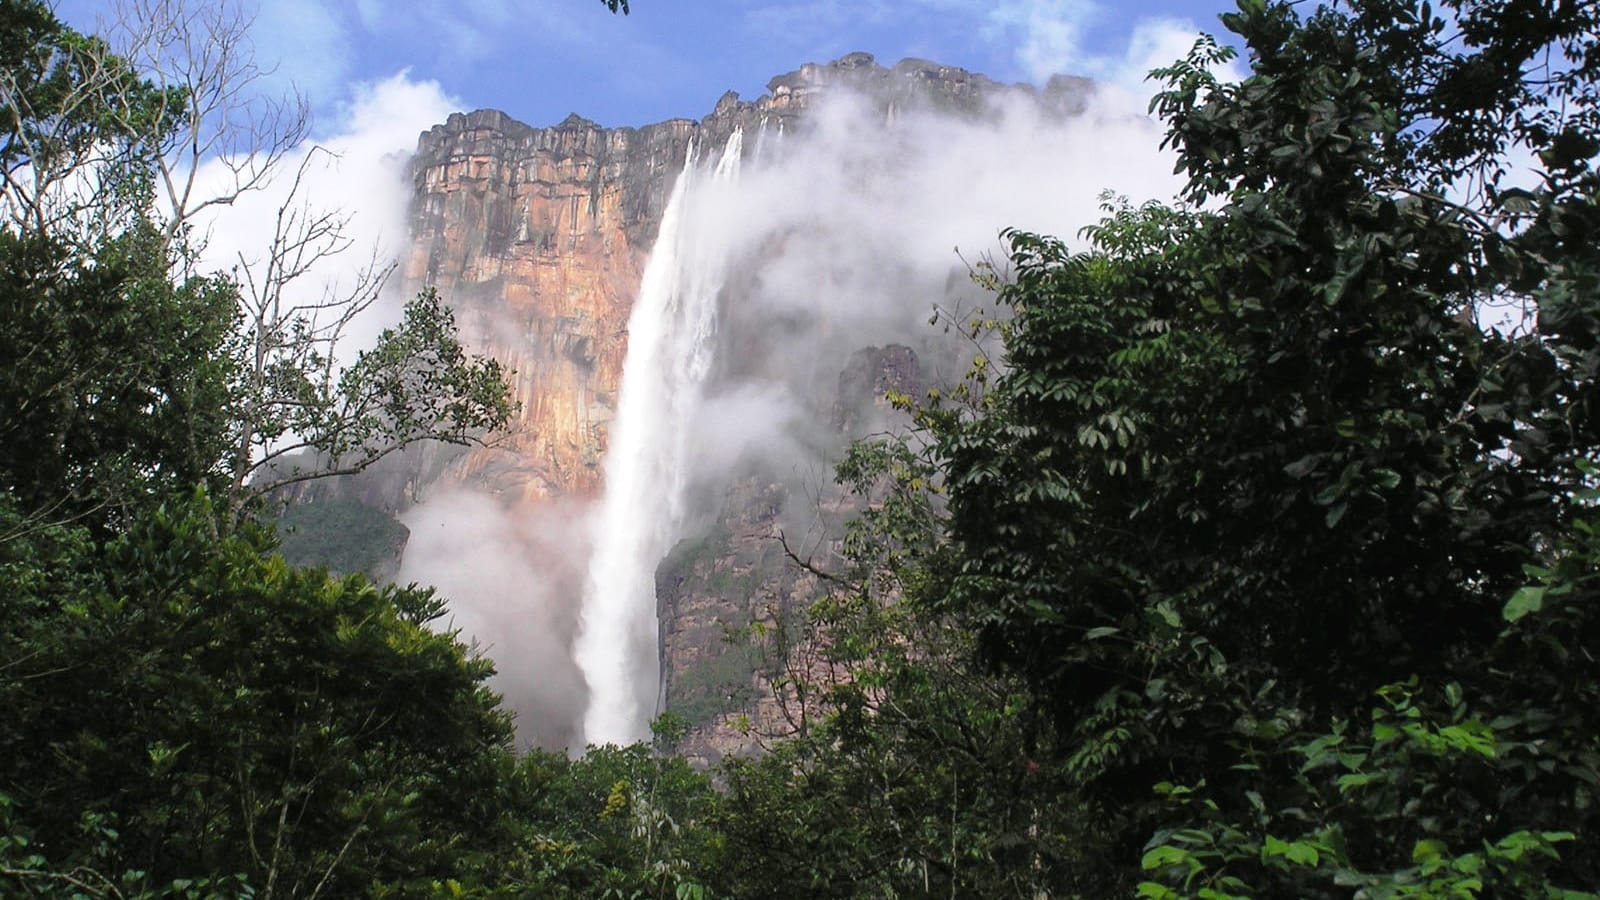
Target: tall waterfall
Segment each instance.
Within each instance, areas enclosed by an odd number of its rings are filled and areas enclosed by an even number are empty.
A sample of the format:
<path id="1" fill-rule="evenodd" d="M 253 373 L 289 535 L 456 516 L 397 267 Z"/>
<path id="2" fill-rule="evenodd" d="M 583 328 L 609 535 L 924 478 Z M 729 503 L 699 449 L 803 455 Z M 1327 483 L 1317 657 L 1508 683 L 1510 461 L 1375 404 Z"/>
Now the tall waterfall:
<path id="1" fill-rule="evenodd" d="M 632 314 L 617 409 L 604 466 L 605 486 L 585 587 L 575 657 L 589 687 L 589 705 L 583 722 L 585 743 L 627 743 L 647 737 L 659 690 L 659 652 L 654 570 L 679 537 L 684 523 L 687 454 L 696 410 L 711 362 L 717 323 L 717 299 L 727 271 L 727 244 L 696 225 L 696 209 L 708 189 L 737 178 L 742 150 L 742 132 L 734 131 L 713 171 L 702 171 L 693 145 L 672 191 Z"/>

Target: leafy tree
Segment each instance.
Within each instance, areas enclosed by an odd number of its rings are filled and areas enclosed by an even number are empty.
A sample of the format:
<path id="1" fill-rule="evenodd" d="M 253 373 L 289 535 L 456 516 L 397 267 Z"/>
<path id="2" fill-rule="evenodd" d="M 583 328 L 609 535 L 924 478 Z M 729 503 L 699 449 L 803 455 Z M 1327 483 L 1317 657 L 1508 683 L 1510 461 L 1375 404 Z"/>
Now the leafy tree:
<path id="1" fill-rule="evenodd" d="M 999 295 L 1016 313 L 1005 329 L 1006 355 L 975 417 L 946 405 L 924 413 L 949 495 L 950 556 L 933 561 L 943 590 L 933 607 L 976 623 L 983 658 L 1024 676 L 1061 730 L 1057 755 L 1073 796 L 1102 814 L 1098 896 L 1133 889 L 1144 863 L 1190 890 L 1331 897 L 1353 882 L 1407 889 L 1471 856 L 1458 888 L 1596 884 L 1591 860 L 1560 845 L 1593 838 L 1594 707 L 1578 685 L 1595 683 L 1580 624 L 1533 651 L 1503 620 L 1504 604 L 1572 529 L 1563 501 L 1587 482 L 1573 463 L 1591 457 L 1593 256 L 1594 199 L 1595 12 L 1573 6 L 1525 16 L 1522 4 L 1449 2 L 1459 35 L 1421 4 L 1364 1 L 1300 16 L 1292 5 L 1245 2 L 1224 20 L 1251 51 L 1252 74 L 1237 86 L 1217 83 L 1207 67 L 1225 54 L 1209 43 L 1161 74 L 1170 88 L 1156 100 L 1189 181 L 1186 207 L 1112 208 L 1080 256 L 1053 239 L 1010 233 L 1015 278 Z M 1521 299 L 1540 310 L 1535 334 L 1486 333 L 1472 323 L 1486 300 Z M 1547 170 L 1538 190 L 1509 189 L 1495 160 L 1517 143 L 1534 149 Z M 1238 852 L 1220 867 L 1181 856 L 1224 845 Z M 1569 67 L 1546 79 L 1529 68 L 1545 54 L 1566 56 Z M 1429 118 L 1444 109 L 1482 126 L 1469 131 Z M 1312 852 L 1344 873 L 1309 875 Z"/>
<path id="2" fill-rule="evenodd" d="M 727 895 L 744 897 L 969 896 L 1022 897 L 1071 894 L 1082 889 L 1081 862 L 1093 844 L 1093 812 L 1076 801 L 1050 757 L 1051 729 L 1017 678 L 994 676 L 970 667 L 974 630 L 958 617 L 931 613 L 926 603 L 939 592 L 936 560 L 944 550 L 936 472 L 905 441 L 885 440 L 856 444 L 838 468 L 839 477 L 861 504 L 830 572 L 806 560 L 830 587 L 826 597 L 811 606 L 793 637 L 773 642 L 786 663 L 769 676 L 798 730 L 759 758 L 727 762 L 722 773 L 728 785 L 718 820 L 728 846 L 712 884 Z"/>
<path id="3" fill-rule="evenodd" d="M 0 231 L 0 441 L 0 489 L 9 489 L 26 508 L 60 520 L 90 515 L 95 521 L 116 522 L 131 508 L 200 483 L 218 484 L 215 465 L 227 448 L 229 399 L 233 368 L 227 353 L 234 314 L 234 292 L 218 279 L 194 278 L 177 285 L 168 280 L 160 239 L 146 229 L 135 228 L 100 244 L 89 258 L 49 239 Z"/>
<path id="4" fill-rule="evenodd" d="M 146 872 L 135 869 L 118 869 L 118 833 L 101 814 L 86 813 L 78 824 L 86 838 L 84 848 L 75 854 L 76 862 L 69 867 L 58 867 L 33 847 L 32 837 L 18 821 L 12 798 L 0 792 L 0 883 L 12 894 L 36 900 L 59 898 L 66 900 L 204 900 L 222 897 L 249 897 L 254 893 L 246 880 L 237 876 L 174 878 L 164 882 L 154 881 Z"/>
<path id="5" fill-rule="evenodd" d="M 463 445 L 481 441 L 486 434 L 507 424 L 513 412 L 505 371 L 497 360 L 469 354 L 458 339 L 453 313 L 430 287 L 408 303 L 401 324 L 382 332 L 372 347 L 341 368 L 332 348 L 337 335 L 325 339 L 312 318 L 282 318 L 256 326 L 245 342 L 240 379 L 229 398 L 235 411 L 229 472 L 236 495 L 260 495 L 299 481 L 361 472 L 378 460 L 413 443 L 429 439 Z"/>
<path id="6" fill-rule="evenodd" d="M 275 525 L 281 541 L 278 551 L 292 565 L 323 565 L 336 574 L 361 573 L 378 582 L 392 580 L 410 531 L 386 513 L 353 499 L 328 498 L 309 503 L 297 503 L 287 506 Z"/>
<path id="7" fill-rule="evenodd" d="M 0 746 L 0 893 L 42 897 L 395 896 L 645 893 L 705 896 L 696 879 L 717 843 L 700 822 L 715 801 L 704 778 L 641 748 L 603 749 L 581 763 L 539 754 L 521 765 L 509 751 L 510 719 L 483 685 L 491 665 L 430 625 L 444 610 L 432 593 L 287 566 L 248 516 L 252 495 L 332 470 L 358 470 L 402 444 L 424 439 L 475 441 L 510 417 L 502 369 L 463 350 L 449 309 L 429 290 L 408 305 L 404 320 L 351 360 L 334 355 L 341 330 L 376 297 L 386 271 L 374 273 L 342 304 L 298 306 L 283 291 L 305 262 L 343 246 L 337 218 L 285 207 L 263 280 L 197 275 L 184 222 L 197 209 L 222 199 L 192 196 L 194 164 L 228 140 L 204 129 L 229 126 L 234 93 L 255 69 L 229 54 L 239 21 L 162 3 L 130 6 L 179 19 L 124 34 L 117 49 L 60 25 L 43 3 L 0 0 L 0 127 L 6 222 L 0 233 L 0 361 Z M 256 187 L 304 128 L 292 116 L 235 169 L 237 191 Z M 222 45 L 190 44 L 202 32 Z"/>
<path id="8" fill-rule="evenodd" d="M 176 123 L 165 114 L 176 93 L 141 78 L 128 61 L 109 52 L 106 42 L 62 26 L 47 4 L 34 0 L 5 0 L 0 5 L 0 157 L 3 173 L 4 216 L 13 232 L 35 236 L 51 235 L 79 247 L 127 224 L 130 214 L 136 215 L 154 186 L 147 176 L 162 143 Z"/>
<path id="9" fill-rule="evenodd" d="M 410 302 L 401 322 L 352 359 L 335 353 L 349 323 L 375 301 L 388 270 L 368 270 L 351 296 L 298 305 L 285 291 L 312 264 L 346 248 L 341 218 L 285 204 L 263 273 L 245 266 L 243 286 L 229 276 L 197 274 L 183 223 L 197 210 L 261 186 L 304 133 L 305 120 L 276 105 L 253 122 L 251 147 L 233 147 L 240 92 L 259 74 L 231 43 L 246 24 L 217 9 L 215 22 L 179 5 L 131 9 L 150 21 L 121 23 L 125 57 L 63 25 L 39 2 L 7 0 L 0 21 L 0 50 L 7 62 L 0 92 L 9 100 L 0 135 L 7 226 L 0 234 L 0 329 L 7 337 L 0 397 L 0 484 L 37 515 L 114 524 L 131 508 L 168 492 L 205 482 L 224 500 L 224 518 L 237 519 L 253 498 L 287 482 L 362 469 L 399 447 L 425 439 L 470 443 L 508 422 L 511 406 L 502 367 L 463 350 L 449 309 L 430 291 Z M 200 152 L 243 155 L 232 192 L 208 200 L 193 193 Z M 158 184 L 167 197 L 166 209 L 154 203 Z M 199 32 L 216 46 L 193 44 Z"/>
<path id="10" fill-rule="evenodd" d="M 843 605 L 817 609 L 833 658 L 854 675 L 835 686 L 815 729 L 765 760 L 729 769 L 732 883 L 755 895 L 783 895 L 773 858 L 818 890 L 909 895 L 978 889 L 957 876 L 1003 860 L 983 889 L 1163 897 L 1571 895 L 1600 879 L 1583 847 L 1596 838 L 1594 787 L 1600 783 L 1589 604 L 1595 355 L 1596 11 L 1491 2 L 1449 2 L 1450 24 L 1420 3 L 1360 2 L 1310 13 L 1248 0 L 1223 20 L 1251 49 L 1252 76 L 1227 86 L 1208 73 L 1227 54 L 1209 42 L 1161 74 L 1170 88 L 1156 100 L 1189 181 L 1183 206 L 1110 204 L 1079 255 L 1054 238 L 1008 232 L 1014 278 L 1001 286 L 1003 360 L 980 360 L 970 384 L 918 412 L 924 455 L 903 444 L 872 472 L 893 474 L 894 493 L 865 512 L 875 581 L 854 584 Z M 1054 803 L 1023 834 L 1003 827 L 1008 787 L 994 758 L 950 753 L 976 721 L 994 749 L 1025 747 Z M 1515 145 L 1534 150 L 1545 169 L 1535 190 L 1508 187 L 1501 154 Z M 1011 673 L 1026 681 L 1028 697 L 998 704 L 1041 717 L 1025 729 L 983 697 Z M 1507 304 L 1538 312 L 1514 331 L 1483 331 L 1476 319 Z M 930 774 L 975 785 L 976 828 Z M 896 502 L 928 484 L 948 497 L 947 511 Z M 987 678 L 951 666 L 969 632 Z"/>
<path id="11" fill-rule="evenodd" d="M 335 581 L 320 570 L 292 570 L 256 535 L 214 539 L 211 512 L 203 499 L 179 503 L 142 517 L 122 536 L 99 548 L 80 529 L 42 528 L 0 544 L 4 604 L 0 698 L 8 712 L 0 736 L 0 789 L 14 800 L 33 850 L 64 867 L 93 863 L 98 872 L 140 871 L 157 884 L 195 875 L 244 875 L 259 896 L 352 896 L 380 887 L 419 890 L 435 879 L 478 877 L 479 852 L 507 838 L 493 790 L 509 764 L 510 722 L 482 683 L 491 665 L 425 624 L 443 613 L 443 603 L 425 590 L 373 587 L 358 575 Z M 86 815 L 117 833 L 110 859 L 99 859 L 99 830 L 80 827 Z"/>
<path id="12" fill-rule="evenodd" d="M 534 749 L 522 759 L 509 783 L 514 817 L 523 827 L 522 852 L 508 855 L 502 889 L 546 898 L 645 897 L 702 900 L 708 896 L 705 880 L 720 852 L 723 837 L 711 825 L 719 800 L 707 777 L 691 770 L 683 759 L 658 753 L 648 745 L 590 747 L 580 759 Z"/>

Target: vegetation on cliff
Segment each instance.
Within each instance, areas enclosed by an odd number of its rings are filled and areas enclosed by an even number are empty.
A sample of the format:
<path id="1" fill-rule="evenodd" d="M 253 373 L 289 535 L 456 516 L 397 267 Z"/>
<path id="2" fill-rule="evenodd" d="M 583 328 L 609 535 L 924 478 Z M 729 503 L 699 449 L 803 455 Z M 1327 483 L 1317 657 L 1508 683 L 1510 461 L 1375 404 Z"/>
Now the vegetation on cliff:
<path id="1" fill-rule="evenodd" d="M 483 684 L 490 665 L 429 624 L 444 607 L 430 592 L 288 566 L 252 518 L 236 460 L 241 360 L 233 354 L 237 285 L 186 274 L 180 236 L 154 222 L 149 187 L 168 89 L 139 79 L 35 2 L 0 1 L 0 47 L 13 97 L 0 150 L 9 173 L 54 154 L 110 147 L 115 189 L 61 219 L 22 215 L 0 230 L 0 405 L 0 893 L 39 897 L 592 896 L 1585 897 L 1600 887 L 1600 672 L 1595 661 L 1600 337 L 1600 10 L 1491 0 L 1367 0 L 1303 15 L 1293 5 L 1244 0 L 1223 20 L 1249 50 L 1252 73 L 1240 84 L 1217 83 L 1207 67 L 1226 53 L 1209 41 L 1165 71 L 1157 105 L 1189 186 L 1178 206 L 1109 204 L 1077 255 L 1053 238 L 1008 232 L 1011 276 L 995 279 L 1004 351 L 952 394 L 896 400 L 915 413 L 915 434 L 853 448 L 838 475 L 867 500 L 821 599 L 792 633 L 818 661 L 777 683 L 803 727 L 764 757 L 725 765 L 713 784 L 668 752 L 682 723 L 661 722 L 659 747 L 598 748 L 581 759 L 512 752 L 510 722 Z M 476 396 L 468 430 L 494 424 L 505 408 L 487 368 L 467 379 L 410 377 L 419 354 L 451 371 L 449 321 L 397 332 L 363 385 L 404 387 L 428 409 Z M 119 86 L 135 116 L 53 107 L 89 74 Z M 1539 177 L 1515 184 L 1506 153 L 1531 153 Z"/>

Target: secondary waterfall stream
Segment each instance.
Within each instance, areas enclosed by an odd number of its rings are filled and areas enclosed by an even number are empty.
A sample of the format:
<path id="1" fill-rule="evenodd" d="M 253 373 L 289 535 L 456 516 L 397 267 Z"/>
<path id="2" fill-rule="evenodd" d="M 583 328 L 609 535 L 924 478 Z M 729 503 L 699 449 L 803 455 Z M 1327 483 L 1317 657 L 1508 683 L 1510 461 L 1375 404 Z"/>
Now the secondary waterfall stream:
<path id="1" fill-rule="evenodd" d="M 627 743 L 648 737 L 660 683 L 655 571 L 684 527 L 687 455 L 696 411 L 711 364 L 717 325 L 717 300 L 728 270 L 727 245 L 716 233 L 695 227 L 697 207 L 708 191 L 737 179 L 742 153 L 742 132 L 734 131 L 714 168 L 705 172 L 692 145 L 669 199 L 629 322 L 628 341 L 617 406 L 604 465 L 605 485 L 583 597 L 574 657 L 590 689 L 583 727 L 586 744 Z"/>

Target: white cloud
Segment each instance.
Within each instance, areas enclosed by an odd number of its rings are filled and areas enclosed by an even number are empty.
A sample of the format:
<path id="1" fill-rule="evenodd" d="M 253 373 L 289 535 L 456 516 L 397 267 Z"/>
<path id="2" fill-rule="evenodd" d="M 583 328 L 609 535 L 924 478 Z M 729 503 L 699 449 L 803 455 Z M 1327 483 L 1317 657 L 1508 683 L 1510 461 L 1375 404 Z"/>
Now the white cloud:
<path id="1" fill-rule="evenodd" d="M 1148 78 L 1152 69 L 1167 66 L 1187 56 L 1200 34 L 1198 28 L 1187 20 L 1157 18 L 1141 20 L 1134 26 L 1125 49 L 1120 56 L 1097 58 L 1089 73 L 1107 87 L 1110 94 L 1121 97 L 1130 107 L 1142 112 L 1147 109 L 1150 98 L 1166 86 Z M 1215 74 L 1223 81 L 1237 82 L 1245 76 L 1245 68 L 1235 59 L 1215 69 Z"/>
<path id="2" fill-rule="evenodd" d="M 362 151 L 410 153 L 415 150 L 418 135 L 461 108 L 461 101 L 445 94 L 435 81 L 412 81 L 408 69 L 378 82 L 360 83 L 350 87 L 351 97 L 342 105 L 343 117 L 332 143 Z"/>
<path id="3" fill-rule="evenodd" d="M 413 82 L 405 71 L 378 82 L 353 86 L 333 125 L 320 140 L 295 147 L 281 161 L 273 179 L 263 189 L 245 193 L 230 205 L 210 207 L 195 224 L 203 239 L 202 268 L 225 271 L 263 264 L 271 247 L 279 210 L 286 207 L 317 215 L 331 212 L 344 219 L 348 249 L 321 262 L 292 289 L 292 297 L 304 301 L 349 287 L 367 262 L 388 263 L 404 248 L 411 186 L 407 178 L 407 161 L 421 132 L 442 120 L 460 105 L 434 82 Z M 203 164 L 197 177 L 201 197 L 223 194 L 231 180 L 227 168 L 215 160 Z M 399 303 L 388 302 L 359 324 L 350 344 L 363 345 L 397 315 Z M 304 168 L 297 194 L 291 198 L 295 175 Z"/>

